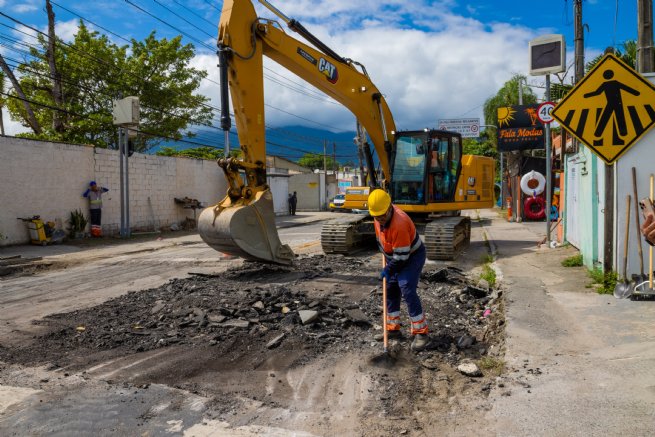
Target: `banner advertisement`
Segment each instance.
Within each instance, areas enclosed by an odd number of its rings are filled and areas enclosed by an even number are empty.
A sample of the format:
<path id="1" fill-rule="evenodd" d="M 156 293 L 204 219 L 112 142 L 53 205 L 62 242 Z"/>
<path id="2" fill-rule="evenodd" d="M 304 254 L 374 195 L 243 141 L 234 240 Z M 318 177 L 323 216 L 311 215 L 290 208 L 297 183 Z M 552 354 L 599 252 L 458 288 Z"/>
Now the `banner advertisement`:
<path id="1" fill-rule="evenodd" d="M 498 151 L 503 152 L 517 150 L 545 149 L 545 141 L 543 125 L 538 118 L 537 111 L 539 105 L 517 105 L 498 108 Z"/>

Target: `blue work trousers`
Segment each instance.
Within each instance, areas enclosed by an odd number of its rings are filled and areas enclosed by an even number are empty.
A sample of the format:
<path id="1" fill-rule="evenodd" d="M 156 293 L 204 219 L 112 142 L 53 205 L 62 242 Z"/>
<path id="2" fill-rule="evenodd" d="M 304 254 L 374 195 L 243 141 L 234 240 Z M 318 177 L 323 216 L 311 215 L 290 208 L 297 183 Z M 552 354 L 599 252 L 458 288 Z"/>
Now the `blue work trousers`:
<path id="1" fill-rule="evenodd" d="M 423 313 L 421 302 L 417 292 L 418 283 L 426 258 L 425 246 L 422 244 L 420 248 L 411 255 L 404 267 L 387 281 L 387 308 L 389 315 L 400 312 L 401 298 L 404 299 L 408 307 L 408 311 L 411 318 L 417 317 Z"/>

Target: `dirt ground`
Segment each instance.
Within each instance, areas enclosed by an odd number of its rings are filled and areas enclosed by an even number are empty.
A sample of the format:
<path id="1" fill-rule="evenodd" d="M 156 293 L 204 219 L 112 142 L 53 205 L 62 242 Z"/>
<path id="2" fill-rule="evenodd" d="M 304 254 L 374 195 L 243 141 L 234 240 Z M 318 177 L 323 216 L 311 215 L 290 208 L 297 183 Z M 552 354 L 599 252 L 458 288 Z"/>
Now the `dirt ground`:
<path id="1" fill-rule="evenodd" d="M 382 344 L 372 338 L 382 330 L 381 284 L 376 280 L 380 256 L 371 251 L 352 257 L 316 255 L 300 257 L 291 268 L 246 262 L 217 275 L 199 273 L 185 279 L 173 279 L 161 287 L 132 292 L 87 309 L 52 315 L 34 322 L 34 338 L 20 344 L 0 343 L 0 384 L 11 385 L 19 369 L 38 368 L 57 376 L 60 385 L 74 375 L 134 388 L 135 394 L 161 384 L 205 398 L 204 419 L 237 427 L 272 427 L 315 435 L 433 435 L 457 432 L 463 435 L 485 431 L 484 416 L 489 407 L 487 396 L 502 369 L 504 321 L 501 291 L 487 288 L 454 267 L 433 264 L 425 267 L 419 290 L 431 331 L 431 346 L 420 354 L 409 351 L 410 337 L 391 343 L 389 356 L 382 355 Z M 477 363 L 481 376 L 466 376 L 456 369 L 461 363 Z M 406 309 L 403 305 L 404 330 L 408 330 Z M 48 383 L 47 379 L 33 383 L 36 388 Z"/>

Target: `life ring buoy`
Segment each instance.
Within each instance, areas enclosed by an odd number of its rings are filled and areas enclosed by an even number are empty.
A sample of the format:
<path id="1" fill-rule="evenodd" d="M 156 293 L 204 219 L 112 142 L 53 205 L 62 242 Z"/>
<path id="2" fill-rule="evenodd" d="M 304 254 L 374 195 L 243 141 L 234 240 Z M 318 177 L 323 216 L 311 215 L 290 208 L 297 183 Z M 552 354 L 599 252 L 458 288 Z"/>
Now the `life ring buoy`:
<path id="1" fill-rule="evenodd" d="M 545 200 L 541 197 L 531 197 L 526 198 L 524 205 L 524 213 L 527 219 L 534 220 L 539 220 L 545 218 Z"/>
<path id="2" fill-rule="evenodd" d="M 545 180 L 544 176 L 540 173 L 533 170 L 528 173 L 524 175 L 521 179 L 520 185 L 523 192 L 524 193 L 529 196 L 539 195 L 544 191 L 545 187 Z"/>

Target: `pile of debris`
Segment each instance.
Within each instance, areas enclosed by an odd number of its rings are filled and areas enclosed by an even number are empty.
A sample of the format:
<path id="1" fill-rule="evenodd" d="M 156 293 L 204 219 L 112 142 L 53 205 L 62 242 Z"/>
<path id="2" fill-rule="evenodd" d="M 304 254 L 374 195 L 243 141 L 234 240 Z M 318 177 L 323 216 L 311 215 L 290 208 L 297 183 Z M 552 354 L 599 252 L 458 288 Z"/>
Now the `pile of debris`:
<path id="1" fill-rule="evenodd" d="M 379 331 L 382 317 L 381 288 L 376 279 L 378 269 L 369 258 L 353 258 L 338 256 L 316 256 L 297 259 L 293 266 L 279 266 L 248 262 L 218 275 L 194 274 L 189 278 L 172 280 L 159 288 L 132 292 L 92 308 L 51 316 L 35 323 L 44 326 L 45 333 L 35 338 L 35 343 L 18 349 L 0 349 L 0 360 L 29 364 L 53 362 L 63 365 L 100 351 L 114 351 L 118 354 L 128 354 L 174 345 L 215 347 L 220 354 L 262 353 L 285 344 L 289 347 L 302 347 L 308 351 L 304 360 L 328 351 L 335 352 L 354 348 L 380 348 L 372 340 L 373 334 Z M 432 343 L 426 356 L 438 354 L 442 360 L 455 364 L 465 358 L 476 359 L 487 353 L 503 322 L 490 323 L 499 308 L 498 293 L 472 285 L 462 273 L 452 267 L 423 273 L 419 290 L 431 328 Z M 343 286 L 344 278 L 353 278 L 365 290 L 358 299 Z M 330 292 L 317 293 L 311 285 L 319 281 L 329 284 Z"/>

